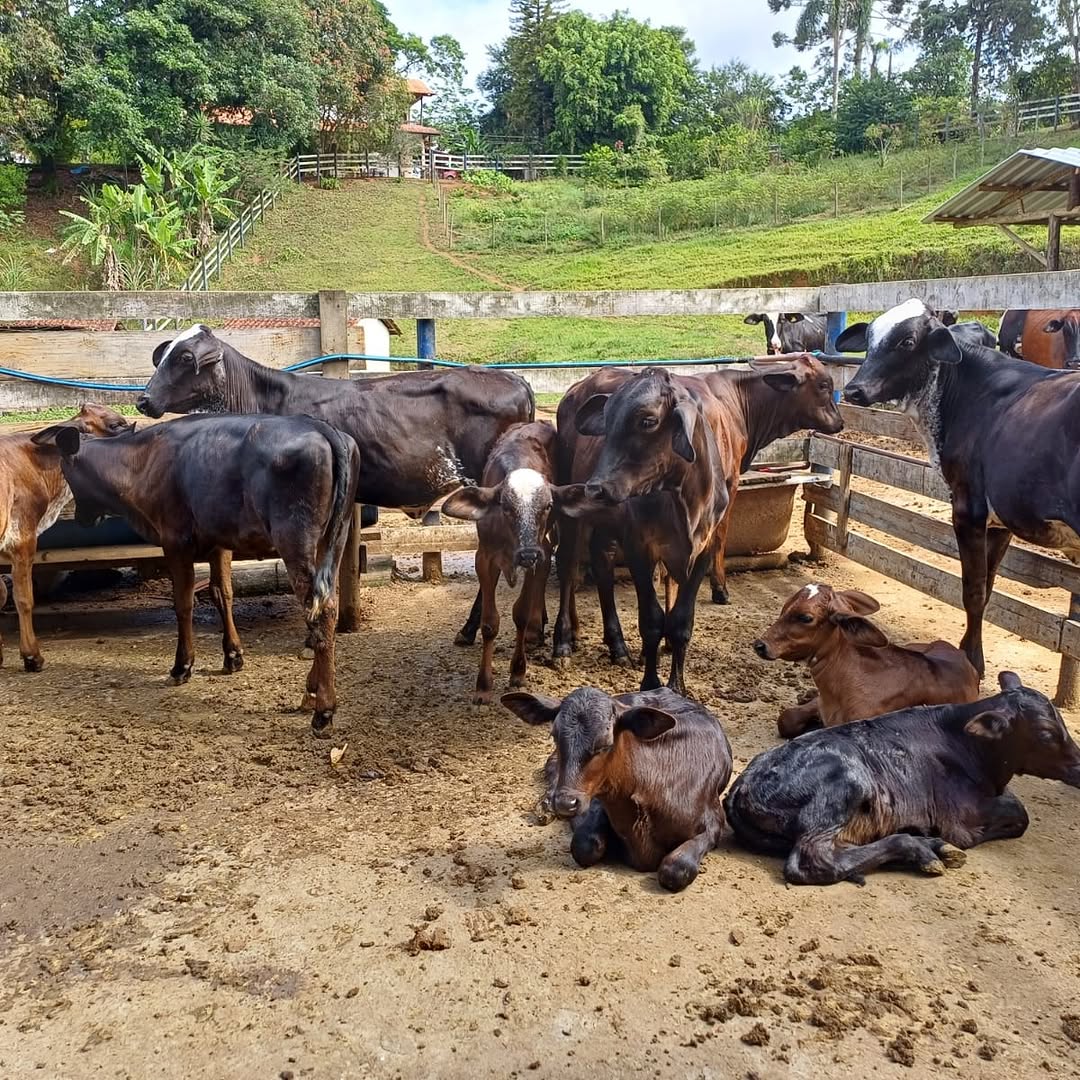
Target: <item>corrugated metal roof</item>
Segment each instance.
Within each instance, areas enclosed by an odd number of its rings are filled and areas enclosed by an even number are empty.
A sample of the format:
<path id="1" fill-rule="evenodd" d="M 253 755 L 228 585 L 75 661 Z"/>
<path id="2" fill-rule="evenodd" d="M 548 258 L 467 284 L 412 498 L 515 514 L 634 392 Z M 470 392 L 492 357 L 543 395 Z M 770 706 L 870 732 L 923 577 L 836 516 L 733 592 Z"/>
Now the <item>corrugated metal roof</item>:
<path id="1" fill-rule="evenodd" d="M 1077 214 L 1080 208 L 1068 209 L 1068 181 L 1074 170 L 1080 170 L 1080 148 L 1035 148 L 1019 150 L 951 198 L 923 220 L 927 223 L 978 224 L 983 223 L 1015 224 L 1044 222 L 1052 214 Z M 1050 185 L 1060 185 L 1059 190 L 1042 190 Z"/>

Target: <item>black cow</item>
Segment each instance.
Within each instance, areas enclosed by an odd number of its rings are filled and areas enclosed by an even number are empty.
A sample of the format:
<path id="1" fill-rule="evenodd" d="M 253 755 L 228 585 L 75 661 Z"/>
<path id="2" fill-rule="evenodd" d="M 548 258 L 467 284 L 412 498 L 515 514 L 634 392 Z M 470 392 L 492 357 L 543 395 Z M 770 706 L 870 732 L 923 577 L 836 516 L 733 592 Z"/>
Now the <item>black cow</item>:
<path id="1" fill-rule="evenodd" d="M 744 322 L 748 325 L 764 324 L 766 348 L 768 354 L 810 352 L 824 350 L 826 343 L 826 319 L 821 315 L 787 312 L 754 313 L 745 317 Z"/>
<path id="2" fill-rule="evenodd" d="M 846 399 L 856 406 L 897 400 L 914 413 L 934 463 L 939 466 L 952 494 L 953 521 L 960 556 L 967 627 L 961 645 L 978 672 L 983 675 L 982 617 L 991 595 L 996 572 L 1013 533 L 1037 545 L 1059 549 L 1080 563 L 1080 373 L 1050 371 L 968 342 L 942 325 L 920 300 L 913 299 L 879 316 L 873 323 L 850 326 L 837 342 L 842 351 L 866 351 L 866 358 L 845 390 Z"/>
<path id="3" fill-rule="evenodd" d="M 890 863 L 935 875 L 964 862 L 963 850 L 991 840 L 1019 837 L 1029 824 L 1023 804 L 1007 787 L 1014 774 L 1029 774 L 1080 787 L 1080 752 L 1053 705 L 1042 694 L 1024 687 L 1017 675 L 1005 671 L 998 677 L 1002 693 L 974 703 L 916 707 L 845 725 L 814 731 L 758 755 L 738 778 L 724 800 L 725 813 L 738 841 L 752 850 L 787 855 L 783 876 L 792 884 L 832 884 L 846 879 L 862 884 L 864 873 Z"/>
<path id="4" fill-rule="evenodd" d="M 337 610 L 336 581 L 352 515 L 361 460 L 354 439 L 325 423 L 308 417 L 218 415 L 187 417 L 111 439 L 82 441 L 76 428 L 62 423 L 34 437 L 38 442 L 54 443 L 61 452 L 63 473 L 75 499 L 77 521 L 89 525 L 108 515 L 122 516 L 147 542 L 160 545 L 173 582 L 174 605 L 178 622 L 178 646 L 170 678 L 178 685 L 189 680 L 195 660 L 192 623 L 195 561 L 210 561 L 210 595 L 223 620 L 224 672 L 231 673 L 243 667 L 243 653 L 232 617 L 231 558 L 235 550 L 247 557 L 281 556 L 294 592 L 303 607 L 315 658 L 308 676 L 304 707 L 314 707 L 312 726 L 317 735 L 328 735 L 336 705 L 334 678 L 334 636 Z"/>

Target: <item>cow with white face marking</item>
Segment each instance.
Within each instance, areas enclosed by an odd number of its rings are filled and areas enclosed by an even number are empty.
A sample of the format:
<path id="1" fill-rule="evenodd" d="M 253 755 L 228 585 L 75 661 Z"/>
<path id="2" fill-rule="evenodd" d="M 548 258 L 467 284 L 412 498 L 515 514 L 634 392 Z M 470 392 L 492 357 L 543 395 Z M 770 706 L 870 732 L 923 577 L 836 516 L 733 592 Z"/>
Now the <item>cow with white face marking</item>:
<path id="1" fill-rule="evenodd" d="M 753 313 L 745 317 L 744 323 L 748 325 L 764 324 L 767 354 L 810 352 L 824 350 L 826 341 L 826 321 L 821 315 L 792 312 Z"/>
<path id="2" fill-rule="evenodd" d="M 475 563 L 480 589 L 483 647 L 473 704 L 489 704 L 494 684 L 493 655 L 500 622 L 495 591 L 501 573 L 513 588 L 519 569 L 525 572 L 513 613 L 517 633 L 509 686 L 524 686 L 527 645 L 541 644 L 546 620 L 544 593 L 550 567 L 555 509 L 563 490 L 554 486 L 556 431 L 549 422 L 535 422 L 513 426 L 499 438 L 485 467 L 481 486 L 463 488 L 449 497 L 441 508 L 446 515 L 476 522 L 479 542 Z M 468 635 L 468 622 L 458 639 Z"/>
<path id="3" fill-rule="evenodd" d="M 897 400 L 914 418 L 951 491 L 954 527 L 960 556 L 967 627 L 961 645 L 979 674 L 983 674 L 982 619 L 998 568 L 1013 533 L 1032 543 L 1061 550 L 1069 558 L 1080 563 L 1080 372 L 1052 371 L 1015 359 L 975 343 L 942 324 L 920 299 L 912 299 L 879 316 L 875 321 L 851 326 L 837 340 L 840 351 L 866 351 L 866 359 L 844 393 L 848 402 L 862 406 Z"/>

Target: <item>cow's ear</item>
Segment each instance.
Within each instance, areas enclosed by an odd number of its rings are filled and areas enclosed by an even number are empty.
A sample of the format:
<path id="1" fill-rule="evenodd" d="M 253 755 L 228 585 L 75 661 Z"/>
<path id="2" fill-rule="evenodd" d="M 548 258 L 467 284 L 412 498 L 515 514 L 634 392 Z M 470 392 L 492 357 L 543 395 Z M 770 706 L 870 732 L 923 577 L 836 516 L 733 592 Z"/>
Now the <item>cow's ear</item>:
<path id="1" fill-rule="evenodd" d="M 552 502 L 556 511 L 568 517 L 575 518 L 582 516 L 591 510 L 597 510 L 597 500 L 591 498 L 586 495 L 584 483 L 551 487 Z"/>
<path id="2" fill-rule="evenodd" d="M 617 717 L 614 728 L 616 734 L 626 730 L 640 740 L 649 741 L 657 738 L 676 726 L 676 718 L 667 712 L 650 706 L 634 706 L 625 710 Z"/>
<path id="3" fill-rule="evenodd" d="M 500 700 L 503 705 L 520 718 L 530 725 L 551 725 L 557 716 L 562 703 L 561 700 L 539 695 L 535 695 L 522 691 L 515 691 L 503 695 Z"/>
<path id="4" fill-rule="evenodd" d="M 762 380 L 772 389 L 779 392 L 790 392 L 798 388 L 800 381 L 799 376 L 793 371 L 765 373 Z"/>
<path id="5" fill-rule="evenodd" d="M 577 413 L 575 421 L 578 432 L 583 435 L 596 437 L 605 435 L 605 424 L 604 409 L 611 394 L 593 394 L 582 406 Z"/>
<path id="6" fill-rule="evenodd" d="M 220 362 L 223 358 L 223 351 L 219 342 L 211 337 L 208 341 L 200 342 L 193 351 L 195 370 L 197 374 L 205 368 Z"/>
<path id="7" fill-rule="evenodd" d="M 854 324 L 846 328 L 836 339 L 836 348 L 840 353 L 853 352 L 865 352 L 867 348 L 868 324 L 864 322 Z"/>
<path id="8" fill-rule="evenodd" d="M 998 680 L 1000 688 L 1004 691 L 1023 689 L 1023 684 L 1021 679 L 1015 672 L 1004 670 L 999 673 Z"/>
<path id="9" fill-rule="evenodd" d="M 995 740 L 1002 739 L 1011 729 L 1011 717 L 1005 712 L 998 710 L 991 710 L 978 714 L 966 723 L 964 729 L 965 733 L 977 737 Z"/>
<path id="10" fill-rule="evenodd" d="M 882 648 L 890 644 L 887 636 L 881 629 L 868 619 L 857 616 L 842 616 L 832 615 L 831 620 L 852 643 L 867 647 Z"/>
<path id="11" fill-rule="evenodd" d="M 160 343 L 153 351 L 152 356 L 153 367 L 158 368 L 162 358 L 167 350 L 172 344 L 172 339 Z"/>
<path id="12" fill-rule="evenodd" d="M 1047 333 L 1056 333 L 1062 330 L 1064 324 L 1063 320 L 1059 318 L 1051 319 L 1043 328 L 1043 331 Z"/>
<path id="13" fill-rule="evenodd" d="M 694 463 L 696 459 L 696 452 L 693 445 L 693 438 L 697 421 L 697 406 L 692 400 L 685 400 L 676 405 L 672 415 L 674 427 L 672 438 L 672 447 L 677 454 L 689 463 Z"/>
<path id="14" fill-rule="evenodd" d="M 54 425 L 34 434 L 30 441 L 39 446 L 54 446 L 63 456 L 73 456 L 78 453 L 81 440 L 78 428 L 70 422 Z"/>
<path id="15" fill-rule="evenodd" d="M 849 616 L 855 615 L 860 616 L 870 615 L 880 610 L 880 604 L 874 598 L 859 590 L 841 590 L 833 592 L 829 608 L 830 614 Z"/>
<path id="16" fill-rule="evenodd" d="M 442 512 L 451 517 L 467 520 L 477 521 L 500 505 L 501 487 L 478 487 L 474 486 L 460 489 L 449 496 L 442 506 Z"/>
<path id="17" fill-rule="evenodd" d="M 761 323 L 763 318 L 762 314 L 750 314 L 743 319 L 745 325 L 756 325 Z"/>
<path id="18" fill-rule="evenodd" d="M 962 352 L 956 339 L 949 329 L 942 326 L 932 330 L 926 339 L 929 354 L 932 359 L 941 364 L 952 365 L 960 363 L 962 359 Z"/>

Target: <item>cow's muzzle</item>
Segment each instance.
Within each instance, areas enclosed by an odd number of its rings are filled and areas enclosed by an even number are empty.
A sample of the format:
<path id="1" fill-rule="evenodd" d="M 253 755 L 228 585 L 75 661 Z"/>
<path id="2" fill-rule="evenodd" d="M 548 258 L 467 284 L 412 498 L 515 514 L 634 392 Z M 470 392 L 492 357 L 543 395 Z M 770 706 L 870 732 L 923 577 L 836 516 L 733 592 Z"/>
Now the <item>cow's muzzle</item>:
<path id="1" fill-rule="evenodd" d="M 535 569 L 539 565 L 543 558 L 543 550 L 537 546 L 529 546 L 516 549 L 514 560 L 516 565 L 527 570 Z"/>
<path id="2" fill-rule="evenodd" d="M 556 815 L 564 819 L 576 817 L 585 810 L 586 801 L 580 792 L 569 789 L 559 789 L 555 793 L 552 803 Z"/>
<path id="3" fill-rule="evenodd" d="M 753 642 L 752 647 L 757 656 L 765 660 L 771 660 L 776 658 L 771 653 L 769 646 L 763 639 L 758 639 Z"/>
<path id="4" fill-rule="evenodd" d="M 586 497 L 594 501 L 612 504 L 623 501 L 626 496 L 616 489 L 612 482 L 589 480 L 584 487 Z"/>
<path id="5" fill-rule="evenodd" d="M 147 394 L 140 394 L 136 401 L 136 407 L 139 412 L 144 415 L 151 418 L 159 418 L 163 415 L 163 411 L 155 407 Z"/>
<path id="6" fill-rule="evenodd" d="M 866 406 L 870 404 L 869 398 L 862 386 L 850 384 L 844 389 L 843 398 L 847 403 L 858 406 Z"/>

